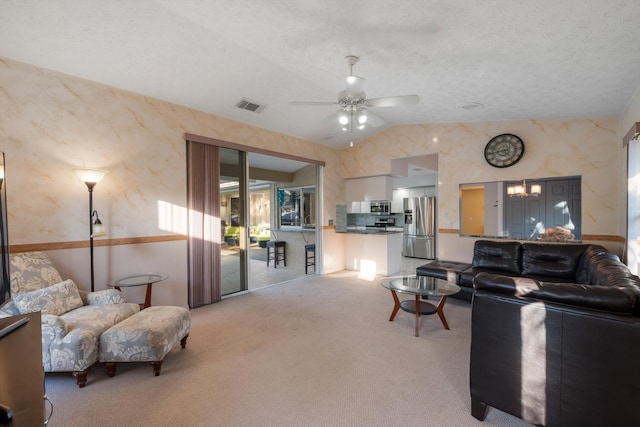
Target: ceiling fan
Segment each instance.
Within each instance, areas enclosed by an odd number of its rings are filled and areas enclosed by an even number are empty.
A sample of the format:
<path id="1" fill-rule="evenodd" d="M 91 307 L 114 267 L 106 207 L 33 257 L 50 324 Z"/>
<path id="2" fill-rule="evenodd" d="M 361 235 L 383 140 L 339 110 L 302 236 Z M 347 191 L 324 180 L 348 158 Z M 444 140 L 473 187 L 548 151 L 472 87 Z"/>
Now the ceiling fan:
<path id="1" fill-rule="evenodd" d="M 334 105 L 340 106 L 338 110 L 335 114 L 339 123 L 344 131 L 351 130 L 351 139 L 350 146 L 353 146 L 353 128 L 362 129 L 367 125 L 374 127 L 379 127 L 385 122 L 365 107 L 388 107 L 416 105 L 419 101 L 418 95 L 407 95 L 367 99 L 366 95 L 363 89 L 364 78 L 353 75 L 353 66 L 359 61 L 359 57 L 351 55 L 345 57 L 350 67 L 350 73 L 346 80 L 346 89 L 339 92 L 337 101 L 321 102 L 308 102 L 300 101 L 290 102 L 290 105 L 302 105 L 311 106 Z"/>

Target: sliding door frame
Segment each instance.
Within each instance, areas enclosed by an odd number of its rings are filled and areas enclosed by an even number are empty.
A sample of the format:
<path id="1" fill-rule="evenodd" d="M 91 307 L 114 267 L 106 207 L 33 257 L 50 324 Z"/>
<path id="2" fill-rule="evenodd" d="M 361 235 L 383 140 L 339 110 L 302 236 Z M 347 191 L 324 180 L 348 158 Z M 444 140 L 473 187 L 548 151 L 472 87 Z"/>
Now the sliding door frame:
<path id="1" fill-rule="evenodd" d="M 318 271 L 322 271 L 322 231 L 324 198 L 323 187 L 323 173 L 325 162 L 320 160 L 311 159 L 303 157 L 230 142 L 193 134 L 185 133 L 185 141 L 203 144 L 216 147 L 219 156 L 219 148 L 227 148 L 246 153 L 254 153 L 302 162 L 316 165 L 316 186 L 319 198 L 318 202 L 315 240 L 316 238 L 316 267 Z M 197 260 L 189 260 L 190 265 L 195 262 L 212 264 L 217 266 L 213 284 L 217 298 L 210 302 L 218 302 L 221 298 L 220 259 L 220 241 L 217 241 L 217 259 L 210 261 L 205 259 Z M 216 170 L 218 188 L 214 194 L 214 200 L 208 201 L 214 205 L 217 213 L 217 227 L 221 226 L 219 220 L 220 212 L 220 193 L 219 189 L 220 175 L 219 164 Z M 247 218 L 248 191 L 244 188 L 241 192 L 243 223 L 246 224 Z M 246 154 L 242 157 L 246 160 L 242 162 L 243 183 L 245 187 L 248 180 L 249 170 L 247 166 Z M 244 276 L 245 283 L 249 279 L 248 275 L 247 260 L 240 265 L 245 269 Z M 189 290 L 191 295 L 194 285 L 190 276 Z M 190 229 L 189 242 L 192 237 Z M 246 233 L 243 233 L 245 239 L 241 238 L 246 241 Z M 190 250 L 190 256 L 193 256 Z"/>

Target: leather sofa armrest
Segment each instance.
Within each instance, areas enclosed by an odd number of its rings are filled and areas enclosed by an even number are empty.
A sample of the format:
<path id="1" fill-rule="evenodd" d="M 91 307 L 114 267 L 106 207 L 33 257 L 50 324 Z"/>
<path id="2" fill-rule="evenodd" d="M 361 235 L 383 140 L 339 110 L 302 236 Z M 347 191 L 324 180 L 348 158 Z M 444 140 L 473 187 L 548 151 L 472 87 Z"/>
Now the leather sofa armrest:
<path id="1" fill-rule="evenodd" d="M 632 314 L 636 303 L 636 296 L 632 290 L 618 287 L 609 287 L 571 283 L 556 283 L 537 281 L 532 279 L 519 277 L 509 277 L 495 274 L 481 273 L 474 277 L 474 288 L 478 291 L 486 291 L 510 296 L 537 299 L 566 305 L 619 313 Z"/>

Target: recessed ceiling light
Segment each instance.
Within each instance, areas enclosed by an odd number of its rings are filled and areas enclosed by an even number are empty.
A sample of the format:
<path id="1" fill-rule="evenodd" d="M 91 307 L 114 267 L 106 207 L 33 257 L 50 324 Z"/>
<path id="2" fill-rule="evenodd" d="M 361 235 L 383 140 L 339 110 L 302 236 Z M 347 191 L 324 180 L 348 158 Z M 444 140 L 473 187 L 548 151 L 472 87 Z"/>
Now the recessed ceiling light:
<path id="1" fill-rule="evenodd" d="M 476 102 L 470 102 L 472 103 L 468 103 L 461 106 L 462 109 L 468 110 L 472 110 L 482 108 L 484 107 L 484 105 L 480 103 Z"/>

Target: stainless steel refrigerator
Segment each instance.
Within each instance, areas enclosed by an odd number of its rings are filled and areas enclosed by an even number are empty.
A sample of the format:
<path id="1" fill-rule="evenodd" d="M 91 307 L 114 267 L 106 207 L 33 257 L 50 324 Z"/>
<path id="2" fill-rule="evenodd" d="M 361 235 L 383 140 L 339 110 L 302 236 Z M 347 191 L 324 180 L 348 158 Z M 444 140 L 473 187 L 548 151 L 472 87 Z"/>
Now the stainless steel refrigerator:
<path id="1" fill-rule="evenodd" d="M 403 199 L 404 211 L 403 255 L 407 257 L 430 259 L 435 259 L 435 224 L 436 202 L 435 197 L 412 197 Z"/>

